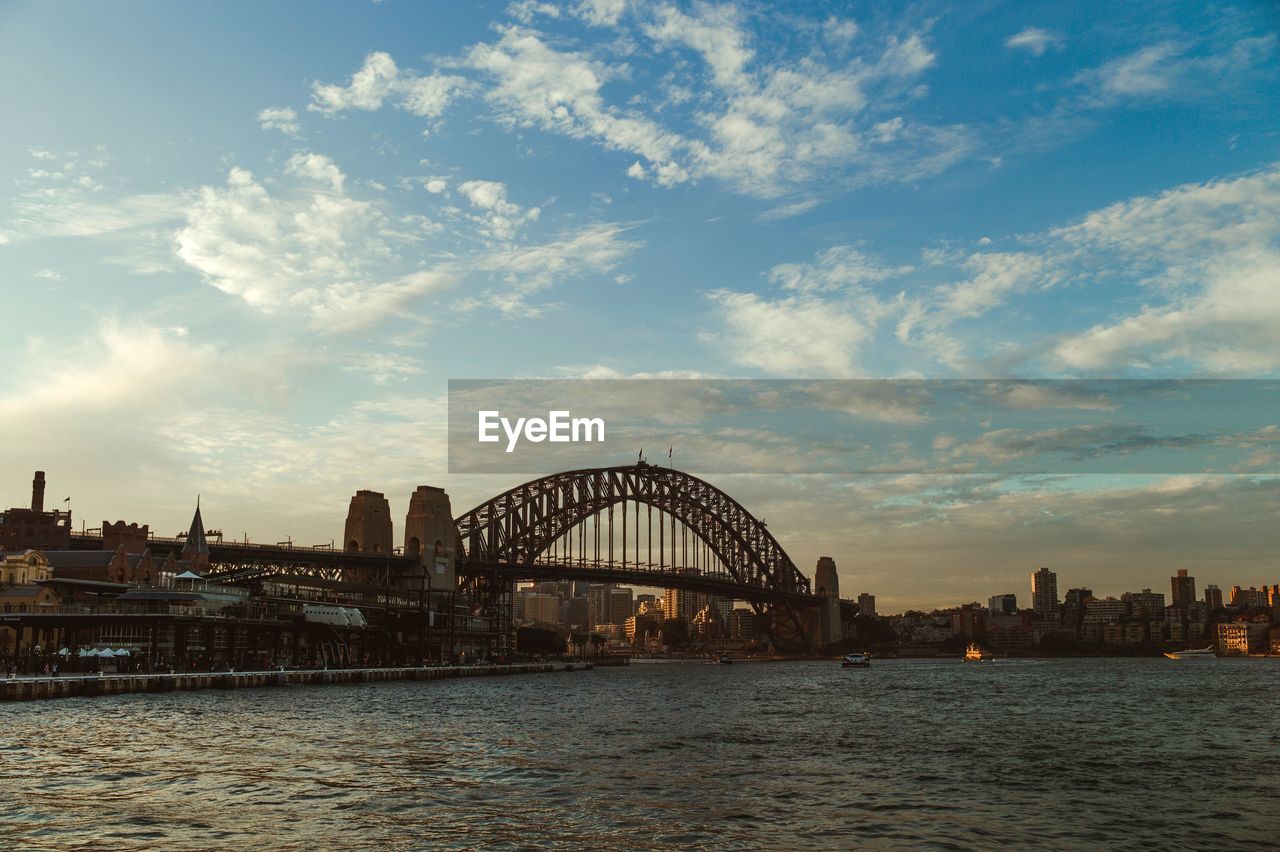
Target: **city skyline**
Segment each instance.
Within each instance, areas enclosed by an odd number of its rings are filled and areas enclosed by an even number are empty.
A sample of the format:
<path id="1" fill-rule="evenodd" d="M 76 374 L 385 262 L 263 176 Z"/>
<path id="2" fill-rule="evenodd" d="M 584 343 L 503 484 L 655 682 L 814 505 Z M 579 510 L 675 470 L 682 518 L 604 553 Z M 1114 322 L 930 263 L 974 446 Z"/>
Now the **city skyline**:
<path id="1" fill-rule="evenodd" d="M 335 539 L 348 495 L 364 487 L 387 493 L 397 518 L 418 484 L 446 487 L 462 511 L 524 478 L 446 474 L 444 397 L 450 377 L 1079 378 L 1277 377 L 1280 312 L 1280 173 L 1276 158 L 1277 19 L 1265 3 L 1111 9 L 1106 24 L 1049 2 L 959 9 L 928 3 L 890 12 L 867 6 L 515 2 L 427 8 L 392 2 L 311 10 L 197 6 L 176 17 L 159 5 L 9 3 L 0 14 L 0 69 L 25 83 L 8 94 L 13 130 L 0 140 L 0 264 L 11 331 L 1 342 L 0 417 L 8 424 L 0 461 L 0 503 L 23 506 L 28 473 L 38 466 L 89 526 L 120 519 L 183 531 L 198 492 L 214 525 L 259 541 Z M 875 591 L 883 607 L 902 610 L 995 593 L 1042 564 L 1093 588 L 1139 588 L 1181 566 L 1224 585 L 1272 583 L 1280 568 L 1274 520 L 1280 510 L 1280 431 L 1241 436 L 1249 461 L 1232 475 L 709 477 L 763 518 L 806 573 L 823 554 L 835 558 L 845 587 Z M 1048 410 L 1097 400 L 1023 399 Z M 861 415 L 888 423 L 903 412 L 874 409 Z"/>

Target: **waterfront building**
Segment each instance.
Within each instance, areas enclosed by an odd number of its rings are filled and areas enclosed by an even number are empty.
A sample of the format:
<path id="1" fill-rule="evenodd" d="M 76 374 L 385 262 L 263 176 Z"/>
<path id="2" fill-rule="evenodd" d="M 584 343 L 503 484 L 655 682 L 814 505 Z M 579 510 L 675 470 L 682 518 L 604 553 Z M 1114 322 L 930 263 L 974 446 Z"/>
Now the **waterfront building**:
<path id="1" fill-rule="evenodd" d="M 595 624 L 592 631 L 593 635 L 598 635 L 609 641 L 621 640 L 623 636 L 623 630 L 621 625 L 610 623 Z"/>
<path id="2" fill-rule="evenodd" d="M 1187 608 L 1196 600 L 1195 585 L 1195 577 L 1189 576 L 1188 569 L 1178 569 L 1176 575 L 1171 578 L 1171 597 L 1172 605 L 1183 609 Z"/>
<path id="3" fill-rule="evenodd" d="M 858 595 L 858 615 L 868 617 L 876 617 L 876 600 L 875 595 L 863 592 Z"/>
<path id="4" fill-rule="evenodd" d="M 1073 633 L 1078 632 L 1080 625 L 1083 623 L 1087 602 L 1093 599 L 1093 593 L 1091 589 L 1079 587 L 1067 590 L 1061 610 L 1060 623 L 1063 628 Z"/>
<path id="5" fill-rule="evenodd" d="M 31 549 L 23 552 L 0 554 L 0 613 L 29 613 L 50 612 L 56 609 L 60 602 L 57 593 L 51 588 L 37 584 L 52 579 L 52 570 L 45 556 L 38 550 Z M 18 631 L 8 627 L 0 627 L 0 659 L 11 654 L 15 656 L 49 639 L 49 631 L 32 629 L 20 636 Z"/>
<path id="6" fill-rule="evenodd" d="M 1262 586 L 1267 595 L 1267 604 L 1270 608 L 1275 609 L 1280 606 L 1280 584 L 1274 584 L 1270 586 Z"/>
<path id="7" fill-rule="evenodd" d="M 1033 631 L 1030 613 L 995 613 L 988 611 L 986 621 L 985 646 L 996 654 L 1005 655 L 1013 655 L 1029 653 L 1033 643 Z"/>
<path id="8" fill-rule="evenodd" d="M 1084 623 L 1099 623 L 1104 624 L 1118 622 L 1128 614 L 1128 604 L 1123 600 L 1118 600 L 1113 597 L 1103 599 L 1093 599 L 1088 601 L 1085 606 Z"/>
<path id="9" fill-rule="evenodd" d="M 1204 598 L 1204 602 L 1209 611 L 1219 610 L 1223 608 L 1224 602 L 1223 595 L 1219 587 L 1213 584 L 1210 584 L 1205 587 Z"/>
<path id="10" fill-rule="evenodd" d="M 1218 654 L 1224 656 L 1234 656 L 1247 655 L 1249 651 L 1249 629 L 1247 623 L 1235 622 L 1222 622 L 1217 625 L 1216 650 Z"/>
<path id="11" fill-rule="evenodd" d="M 1059 603 L 1056 574 L 1046 567 L 1042 567 L 1031 575 L 1032 583 L 1032 608 L 1037 617 L 1045 618 L 1057 616 Z"/>
<path id="12" fill-rule="evenodd" d="M 1018 612 L 1016 594 L 1009 593 L 991 596 L 988 603 L 988 611 L 993 615 L 999 615 L 1004 616 L 1013 615 Z"/>
<path id="13" fill-rule="evenodd" d="M 1267 591 L 1252 587 L 1245 589 L 1239 586 L 1233 586 L 1231 590 L 1231 605 L 1238 607 L 1265 607 L 1269 606 Z"/>
<path id="14" fill-rule="evenodd" d="M 29 508 L 15 507 L 0 513 L 0 552 L 23 552 L 30 549 L 47 550 L 65 550 L 70 548 L 71 520 L 70 511 L 44 511 L 46 482 L 44 471 L 35 471 L 32 486 L 32 500 Z"/>
<path id="15" fill-rule="evenodd" d="M 638 617 L 633 615 L 627 618 L 623 624 L 623 635 L 627 642 L 634 644 L 636 639 Z"/>
<path id="16" fill-rule="evenodd" d="M 963 637 L 970 640 L 980 639 L 985 636 L 986 628 L 987 611 L 975 603 L 971 606 L 961 608 L 951 614 L 951 625 L 952 635 Z"/>
<path id="17" fill-rule="evenodd" d="M 1129 612 L 1136 618 L 1147 619 L 1164 617 L 1165 601 L 1163 593 L 1154 593 L 1149 587 L 1139 592 L 1127 592 L 1122 594 L 1121 599 L 1129 604 Z"/>

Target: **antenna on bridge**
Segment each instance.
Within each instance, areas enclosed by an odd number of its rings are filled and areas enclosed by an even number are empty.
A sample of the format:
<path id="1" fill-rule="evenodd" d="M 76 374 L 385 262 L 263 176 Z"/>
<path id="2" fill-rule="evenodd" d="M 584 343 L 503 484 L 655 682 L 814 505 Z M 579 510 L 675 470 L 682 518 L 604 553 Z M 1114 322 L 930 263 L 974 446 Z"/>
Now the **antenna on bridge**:
<path id="1" fill-rule="evenodd" d="M 669 468 L 673 467 L 672 457 L 673 455 L 673 445 L 669 446 L 668 458 Z"/>
<path id="2" fill-rule="evenodd" d="M 641 448 L 638 454 L 637 463 L 638 465 L 643 463 L 643 448 Z"/>

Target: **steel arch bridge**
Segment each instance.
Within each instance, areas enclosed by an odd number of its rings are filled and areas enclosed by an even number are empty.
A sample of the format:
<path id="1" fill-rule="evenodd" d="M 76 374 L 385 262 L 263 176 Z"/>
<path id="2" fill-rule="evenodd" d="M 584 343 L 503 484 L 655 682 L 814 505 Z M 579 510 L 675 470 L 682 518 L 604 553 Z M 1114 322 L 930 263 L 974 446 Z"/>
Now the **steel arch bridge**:
<path id="1" fill-rule="evenodd" d="M 532 480 L 496 496 L 456 518 L 456 565 L 473 600 L 511 589 L 512 580 L 562 579 L 608 581 L 680 589 L 746 601 L 763 617 L 775 644 L 804 647 L 808 645 L 802 610 L 818 602 L 809 582 L 765 525 L 725 492 L 691 474 L 642 462 L 634 465 L 567 471 Z"/>

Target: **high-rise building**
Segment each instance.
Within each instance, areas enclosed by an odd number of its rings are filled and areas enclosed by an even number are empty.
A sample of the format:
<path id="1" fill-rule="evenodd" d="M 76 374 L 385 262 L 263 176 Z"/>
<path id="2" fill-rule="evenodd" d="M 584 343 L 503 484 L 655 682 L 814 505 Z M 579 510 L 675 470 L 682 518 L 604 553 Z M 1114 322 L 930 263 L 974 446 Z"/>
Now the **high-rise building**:
<path id="1" fill-rule="evenodd" d="M 1231 590 L 1231 605 L 1246 607 L 1268 607 L 1268 595 L 1266 589 L 1260 590 L 1255 587 L 1245 589 L 1239 586 L 1233 586 Z"/>
<path id="2" fill-rule="evenodd" d="M 739 608 L 732 611 L 728 620 L 728 628 L 729 638 L 735 640 L 750 640 L 756 638 L 756 616 L 753 610 L 745 608 Z"/>
<path id="3" fill-rule="evenodd" d="M 1130 612 L 1135 618 L 1148 619 L 1157 617 L 1164 618 L 1165 600 L 1163 593 L 1155 593 L 1148 587 L 1139 592 L 1127 592 L 1122 594 L 1121 599 L 1129 605 Z"/>
<path id="4" fill-rule="evenodd" d="M 695 616 L 706 604 L 707 594 L 679 589 L 667 589 L 663 604 L 663 618 L 668 619 L 683 619 L 686 623 L 691 625 Z M 684 568 L 685 573 L 700 573 L 697 568 Z"/>
<path id="5" fill-rule="evenodd" d="M 1190 576 L 1187 569 L 1178 569 L 1176 576 L 1171 578 L 1171 602 L 1174 607 L 1185 609 L 1196 600 L 1195 585 L 1195 578 Z"/>
<path id="6" fill-rule="evenodd" d="M 862 616 L 871 617 L 875 617 L 876 613 L 876 596 L 868 593 L 860 593 L 858 599 L 858 614 Z"/>
<path id="7" fill-rule="evenodd" d="M 633 589 L 616 587 L 609 590 L 606 622 L 620 625 L 625 623 L 626 619 L 634 615 Z"/>
<path id="8" fill-rule="evenodd" d="M 1016 594 L 1007 593 L 989 597 L 988 611 L 994 615 L 1012 615 L 1018 612 Z"/>
<path id="9" fill-rule="evenodd" d="M 609 622 L 609 599 L 612 585 L 594 583 L 589 585 L 587 590 L 588 610 L 588 624 L 592 626 L 596 624 Z"/>
<path id="10" fill-rule="evenodd" d="M 556 624 L 560 622 L 560 598 L 555 595 L 535 593 L 526 593 L 524 600 L 525 620 L 529 623 L 535 623 Z"/>
<path id="11" fill-rule="evenodd" d="M 1059 603 L 1056 574 L 1046 567 L 1042 567 L 1031 575 L 1032 583 L 1032 607 L 1036 618 L 1049 618 L 1057 616 Z"/>
<path id="12" fill-rule="evenodd" d="M 1204 601 L 1210 612 L 1223 608 L 1224 602 L 1222 591 L 1214 584 L 1210 584 L 1205 587 L 1205 593 Z"/>
<path id="13" fill-rule="evenodd" d="M 650 611 L 653 607 L 653 604 L 656 598 L 653 594 L 646 594 L 636 594 L 634 601 L 636 613 L 640 614 L 640 608 L 648 603 Z"/>

